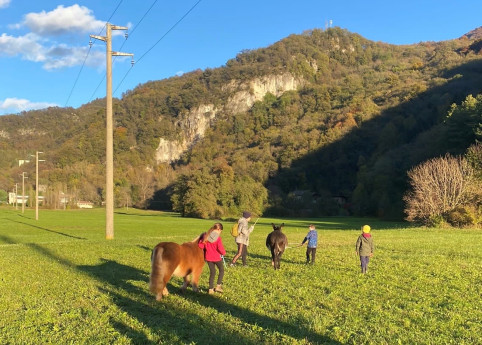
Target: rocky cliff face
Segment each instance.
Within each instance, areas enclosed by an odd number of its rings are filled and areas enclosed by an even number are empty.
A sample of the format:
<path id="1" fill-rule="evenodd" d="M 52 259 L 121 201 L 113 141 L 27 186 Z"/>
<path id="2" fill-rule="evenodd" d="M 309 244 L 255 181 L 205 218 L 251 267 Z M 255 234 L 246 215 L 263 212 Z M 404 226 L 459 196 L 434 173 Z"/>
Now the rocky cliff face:
<path id="1" fill-rule="evenodd" d="M 296 78 L 288 73 L 278 75 L 273 75 L 257 78 L 249 82 L 241 83 L 233 81 L 223 87 L 223 91 L 230 94 L 234 93 L 221 108 L 217 108 L 212 104 L 201 105 L 197 108 L 190 111 L 178 124 L 182 129 L 184 136 L 180 141 L 171 141 L 161 138 L 156 153 L 156 157 L 157 163 L 170 162 L 178 160 L 184 152 L 190 148 L 194 143 L 203 138 L 205 132 L 217 115 L 221 110 L 227 113 L 232 114 L 244 112 L 250 109 L 256 101 L 262 100 L 265 95 L 269 93 L 279 96 L 285 92 L 296 89 L 304 84 L 303 80 Z"/>
<path id="2" fill-rule="evenodd" d="M 171 162 L 179 159 L 183 152 L 184 152 L 193 144 L 203 137 L 206 130 L 210 125 L 212 120 L 214 120 L 218 111 L 212 103 L 207 105 L 201 105 L 197 108 L 191 111 L 179 121 L 178 126 L 180 126 L 185 136 L 179 141 L 172 141 L 160 138 L 159 146 L 156 150 L 156 163 Z"/>
<path id="3" fill-rule="evenodd" d="M 250 109 L 255 102 L 263 99 L 263 98 L 268 92 L 278 97 L 286 91 L 295 90 L 302 84 L 302 80 L 298 79 L 287 73 L 280 75 L 272 75 L 254 79 L 248 83 L 237 83 L 233 82 L 224 88 L 227 91 L 237 91 L 233 96 L 229 98 L 225 106 L 225 110 L 230 113 L 244 112 Z"/>

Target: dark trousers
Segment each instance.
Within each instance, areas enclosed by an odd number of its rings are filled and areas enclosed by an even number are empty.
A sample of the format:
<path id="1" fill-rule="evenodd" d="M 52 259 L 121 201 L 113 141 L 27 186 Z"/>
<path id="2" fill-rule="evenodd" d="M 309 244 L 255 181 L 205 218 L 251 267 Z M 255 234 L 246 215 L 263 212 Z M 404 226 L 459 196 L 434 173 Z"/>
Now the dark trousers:
<path id="1" fill-rule="evenodd" d="M 240 256 L 241 256 L 243 265 L 246 265 L 247 263 L 247 253 L 248 255 L 247 246 L 245 245 L 237 242 L 238 252 L 235 256 L 232 261 L 233 264 L 237 261 Z"/>
<path id="2" fill-rule="evenodd" d="M 310 254 L 311 256 L 311 263 L 313 264 L 315 263 L 316 253 L 316 248 L 313 248 L 307 247 L 306 254 L 306 263 L 310 263 Z"/>
<path id="3" fill-rule="evenodd" d="M 360 256 L 361 267 L 361 271 L 362 273 L 366 273 L 368 266 L 370 258 L 369 256 Z"/>
<path id="4" fill-rule="evenodd" d="M 217 262 L 215 262 L 207 261 L 208 266 L 210 271 L 209 282 L 209 289 L 213 289 L 214 287 L 214 281 L 216 273 L 216 267 L 218 268 L 219 272 L 217 283 L 219 285 L 221 285 L 223 281 L 224 272 L 224 268 L 223 261 L 221 260 Z"/>

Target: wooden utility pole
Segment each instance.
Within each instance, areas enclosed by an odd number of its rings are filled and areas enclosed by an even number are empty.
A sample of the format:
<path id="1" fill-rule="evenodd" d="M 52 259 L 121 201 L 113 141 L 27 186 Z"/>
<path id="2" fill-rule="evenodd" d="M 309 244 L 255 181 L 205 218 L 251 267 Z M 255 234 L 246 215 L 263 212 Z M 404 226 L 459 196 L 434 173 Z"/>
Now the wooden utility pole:
<path id="1" fill-rule="evenodd" d="M 22 213 L 24 213 L 25 209 L 25 192 L 24 194 L 25 186 L 25 179 L 29 177 L 27 177 L 25 176 L 26 172 L 22 172 L 22 204 Z"/>
<path id="2" fill-rule="evenodd" d="M 39 210 L 38 211 L 39 201 L 39 181 L 38 177 L 39 173 L 38 165 L 39 161 L 45 161 L 43 160 L 39 160 L 39 154 L 42 154 L 43 152 L 36 151 L 36 188 L 35 186 L 36 194 L 36 206 L 35 219 L 38 220 Z"/>
<path id="3" fill-rule="evenodd" d="M 106 42 L 106 239 L 114 239 L 114 204 L 113 181 L 113 129 L 112 106 L 112 56 L 133 56 L 133 54 L 117 52 L 112 52 L 111 30 L 127 30 L 127 27 L 115 26 L 108 23 L 106 25 L 106 36 L 89 35 L 91 37 Z"/>
<path id="4" fill-rule="evenodd" d="M 18 194 L 18 183 L 15 183 L 15 210 L 19 209 L 18 208 L 17 198 Z"/>

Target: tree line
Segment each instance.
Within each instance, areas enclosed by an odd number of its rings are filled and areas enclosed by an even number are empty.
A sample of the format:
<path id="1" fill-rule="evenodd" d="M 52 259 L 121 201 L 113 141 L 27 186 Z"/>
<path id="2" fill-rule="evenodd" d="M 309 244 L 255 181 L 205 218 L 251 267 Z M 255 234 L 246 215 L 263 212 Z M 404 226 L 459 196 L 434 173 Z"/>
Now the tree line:
<path id="1" fill-rule="evenodd" d="M 473 42 L 467 39 L 402 46 L 369 41 L 360 36 L 338 28 L 312 30 L 299 35 L 292 35 L 266 48 L 243 51 L 220 68 L 194 71 L 181 76 L 139 85 L 114 102 L 115 193 L 117 206 L 128 205 L 176 210 L 185 215 L 207 218 L 217 218 L 233 215 L 246 208 L 260 214 L 313 216 L 349 214 L 399 218 L 406 217 L 403 197 L 410 185 L 407 173 L 413 167 L 429 159 L 449 153 L 456 156 L 464 153 L 477 140 L 477 133 L 467 137 L 467 123 L 458 116 L 470 93 L 478 100 L 481 61 Z M 46 160 L 41 169 L 41 182 L 53 190 L 69 191 L 77 197 L 101 204 L 104 192 L 104 100 L 98 99 L 79 108 L 54 108 L 1 117 L 0 189 L 11 190 L 22 168 L 16 165 L 19 159 L 37 150 L 45 151 Z M 175 163 L 156 163 L 154 156 L 160 137 L 171 140 L 183 138 L 182 122 L 190 110 L 202 104 L 224 105 L 234 91 L 224 86 L 233 81 L 248 81 L 258 77 L 288 72 L 306 82 L 299 90 L 287 92 L 278 97 L 269 93 L 244 113 L 219 113 L 202 140 L 198 142 Z M 476 115 L 469 126 L 475 127 Z"/>

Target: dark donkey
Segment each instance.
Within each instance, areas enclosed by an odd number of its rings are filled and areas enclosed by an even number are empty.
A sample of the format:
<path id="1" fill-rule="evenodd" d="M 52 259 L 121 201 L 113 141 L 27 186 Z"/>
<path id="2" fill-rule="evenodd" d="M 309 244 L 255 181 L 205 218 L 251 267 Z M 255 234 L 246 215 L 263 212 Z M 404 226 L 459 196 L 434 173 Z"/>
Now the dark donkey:
<path id="1" fill-rule="evenodd" d="M 266 245 L 271 252 L 272 260 L 272 264 L 275 270 L 280 268 L 280 263 L 281 257 L 288 243 L 287 237 L 281 230 L 284 225 L 284 223 L 277 227 L 273 222 L 272 224 L 273 230 L 267 237 L 266 241 Z"/>

